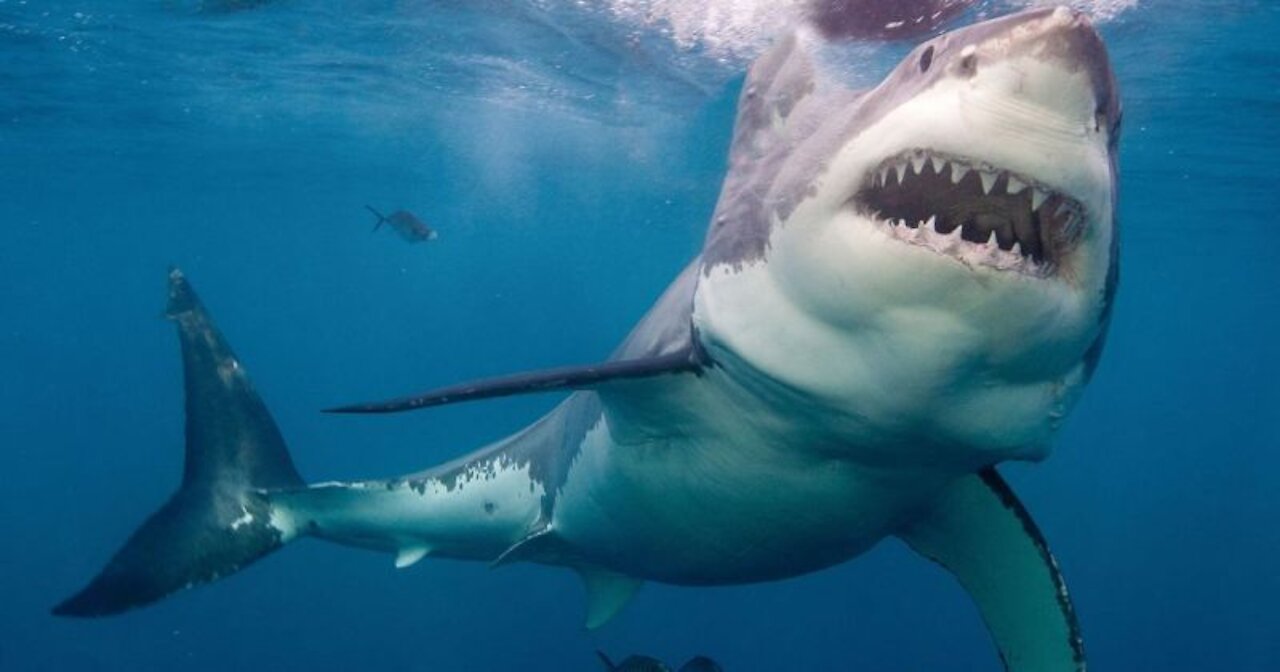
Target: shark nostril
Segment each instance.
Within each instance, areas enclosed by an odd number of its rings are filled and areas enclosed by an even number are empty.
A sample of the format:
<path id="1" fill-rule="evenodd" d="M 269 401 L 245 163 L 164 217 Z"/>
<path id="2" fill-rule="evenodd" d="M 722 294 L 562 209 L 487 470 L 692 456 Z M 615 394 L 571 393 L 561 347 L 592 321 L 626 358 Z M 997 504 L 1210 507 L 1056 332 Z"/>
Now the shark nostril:
<path id="1" fill-rule="evenodd" d="M 932 63 L 934 52 L 933 46 L 928 46 L 922 54 L 919 63 L 920 71 L 923 73 L 927 73 Z"/>

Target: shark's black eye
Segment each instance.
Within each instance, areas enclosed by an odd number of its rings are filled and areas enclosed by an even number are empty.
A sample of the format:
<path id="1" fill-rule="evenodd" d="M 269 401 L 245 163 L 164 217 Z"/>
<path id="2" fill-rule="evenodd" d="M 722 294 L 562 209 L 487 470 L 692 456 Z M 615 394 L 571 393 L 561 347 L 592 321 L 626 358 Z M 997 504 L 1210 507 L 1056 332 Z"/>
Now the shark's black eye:
<path id="1" fill-rule="evenodd" d="M 928 46 L 921 55 L 919 63 L 920 70 L 923 74 L 928 71 L 933 60 L 934 50 L 933 46 Z"/>

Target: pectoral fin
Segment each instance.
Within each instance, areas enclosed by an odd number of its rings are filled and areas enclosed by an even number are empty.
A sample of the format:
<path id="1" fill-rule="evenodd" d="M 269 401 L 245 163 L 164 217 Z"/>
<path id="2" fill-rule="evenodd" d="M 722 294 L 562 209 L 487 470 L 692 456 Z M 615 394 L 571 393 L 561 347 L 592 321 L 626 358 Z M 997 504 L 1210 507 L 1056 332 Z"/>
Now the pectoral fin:
<path id="1" fill-rule="evenodd" d="M 916 521 L 900 536 L 916 551 L 951 571 L 973 597 L 995 641 L 1007 670 L 1014 672 L 1082 672 L 1085 668 L 1085 655 L 1076 616 L 1057 564 L 1035 523 L 1003 479 L 992 467 L 953 484 L 939 499 L 930 514 Z"/>
<path id="2" fill-rule="evenodd" d="M 429 547 L 422 545 L 410 545 L 400 548 L 397 552 L 394 564 L 397 569 L 403 569 L 412 566 L 428 555 L 430 551 Z"/>
<path id="3" fill-rule="evenodd" d="M 355 404 L 324 410 L 328 413 L 392 413 L 473 400 L 547 391 L 593 389 L 613 381 L 644 378 L 681 373 L 698 373 L 705 365 L 704 355 L 698 347 L 690 345 L 672 353 L 642 358 L 610 361 L 592 365 L 563 367 L 477 380 L 434 389 L 420 394 L 381 402 Z"/>

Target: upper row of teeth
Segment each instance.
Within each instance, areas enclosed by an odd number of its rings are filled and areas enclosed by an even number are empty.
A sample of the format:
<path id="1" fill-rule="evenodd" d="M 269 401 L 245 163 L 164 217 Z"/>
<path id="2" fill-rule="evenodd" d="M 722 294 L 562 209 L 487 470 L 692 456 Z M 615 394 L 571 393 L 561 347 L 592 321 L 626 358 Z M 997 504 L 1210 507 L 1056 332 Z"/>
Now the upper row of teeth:
<path id="1" fill-rule="evenodd" d="M 1065 223 L 1062 227 L 1062 230 L 1069 233 L 1078 225 L 1080 218 L 1080 212 L 1067 201 L 1061 201 L 1054 213 L 1054 217 L 1065 218 Z M 904 218 L 884 218 L 880 212 L 876 210 L 875 215 L 877 219 L 885 219 L 888 223 L 898 226 L 908 226 L 908 221 Z M 924 226 L 932 227 L 936 224 L 937 216 L 933 215 L 926 220 L 921 220 L 910 223 L 916 224 L 916 228 Z M 957 231 L 961 228 L 957 227 Z"/>
<path id="2" fill-rule="evenodd" d="M 876 176 L 874 186 L 883 186 L 887 183 L 889 174 L 896 174 L 897 183 L 902 184 L 908 170 L 917 175 L 922 172 L 927 162 L 931 163 L 935 173 L 941 175 L 944 168 L 950 164 L 952 184 L 957 184 L 971 171 L 976 171 L 980 179 L 985 196 L 991 194 L 1000 172 L 971 167 L 934 156 L 926 156 L 921 153 L 893 164 L 882 167 Z M 1047 199 L 1051 193 L 1038 187 L 1032 187 L 1012 175 L 1008 175 L 1005 193 L 1012 195 L 1020 193 L 1028 188 L 1032 188 L 1032 209 L 1037 210 Z"/>

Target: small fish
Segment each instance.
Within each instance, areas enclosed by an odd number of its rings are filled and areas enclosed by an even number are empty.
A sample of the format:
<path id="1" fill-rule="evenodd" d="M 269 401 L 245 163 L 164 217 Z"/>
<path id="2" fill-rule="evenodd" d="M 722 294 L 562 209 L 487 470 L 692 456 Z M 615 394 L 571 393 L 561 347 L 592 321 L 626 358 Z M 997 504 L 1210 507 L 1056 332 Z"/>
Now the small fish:
<path id="1" fill-rule="evenodd" d="M 389 215 L 385 216 L 371 206 L 366 204 L 366 208 L 378 218 L 372 230 L 377 231 L 385 222 L 405 240 L 411 242 L 420 242 L 437 239 L 437 232 L 430 227 L 415 215 L 405 210 L 398 210 Z"/>
<path id="2" fill-rule="evenodd" d="M 652 657 L 637 655 L 629 656 L 620 663 L 615 665 L 602 650 L 596 652 L 608 672 L 671 672 L 671 668 L 662 662 Z M 722 668 L 714 661 L 704 656 L 696 656 L 679 668 L 678 672 L 723 672 Z"/>

